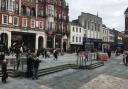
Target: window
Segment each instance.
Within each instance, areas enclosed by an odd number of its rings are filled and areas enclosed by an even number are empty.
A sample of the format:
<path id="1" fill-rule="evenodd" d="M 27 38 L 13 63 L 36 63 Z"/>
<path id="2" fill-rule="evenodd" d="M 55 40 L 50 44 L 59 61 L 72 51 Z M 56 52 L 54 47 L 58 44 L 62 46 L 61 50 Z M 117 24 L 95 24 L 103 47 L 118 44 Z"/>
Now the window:
<path id="1" fill-rule="evenodd" d="M 79 42 L 81 42 L 81 37 L 79 37 Z"/>
<path id="2" fill-rule="evenodd" d="M 42 29 L 43 29 L 43 22 L 41 21 L 39 21 L 39 28 Z"/>
<path id="3" fill-rule="evenodd" d="M 31 20 L 31 28 L 35 28 L 35 20 Z"/>
<path id="4" fill-rule="evenodd" d="M 81 27 L 79 30 L 80 34 L 81 32 Z"/>
<path id="5" fill-rule="evenodd" d="M 3 0 L 2 2 L 1 0 L 1 10 L 6 11 L 7 9 L 7 0 Z"/>
<path id="6" fill-rule="evenodd" d="M 76 37 L 76 42 L 78 42 L 78 37 Z"/>
<path id="7" fill-rule="evenodd" d="M 78 28 L 76 28 L 76 32 L 78 32 Z"/>
<path id="8" fill-rule="evenodd" d="M 12 4 L 14 4 L 13 7 L 15 12 L 18 13 L 19 13 L 19 8 L 18 4 L 14 3 Z"/>
<path id="9" fill-rule="evenodd" d="M 18 26 L 19 21 L 18 17 L 15 17 L 14 15 L 13 20 L 13 25 Z"/>
<path id="10" fill-rule="evenodd" d="M 74 31 L 74 26 L 73 28 L 73 33 Z"/>
<path id="11" fill-rule="evenodd" d="M 72 41 L 74 42 L 75 38 L 73 35 Z"/>
<path id="12" fill-rule="evenodd" d="M 23 18 L 22 21 L 22 25 L 23 27 L 27 27 L 27 18 Z"/>
<path id="13" fill-rule="evenodd" d="M 8 10 L 11 11 L 12 11 L 13 7 L 12 9 L 13 5 L 13 4 L 12 0 L 8 0 Z"/>
<path id="14" fill-rule="evenodd" d="M 43 16 L 43 9 L 39 9 L 38 12 L 38 16 Z"/>
<path id="15" fill-rule="evenodd" d="M 8 15 L 3 15 L 2 18 L 2 24 L 8 24 Z"/>

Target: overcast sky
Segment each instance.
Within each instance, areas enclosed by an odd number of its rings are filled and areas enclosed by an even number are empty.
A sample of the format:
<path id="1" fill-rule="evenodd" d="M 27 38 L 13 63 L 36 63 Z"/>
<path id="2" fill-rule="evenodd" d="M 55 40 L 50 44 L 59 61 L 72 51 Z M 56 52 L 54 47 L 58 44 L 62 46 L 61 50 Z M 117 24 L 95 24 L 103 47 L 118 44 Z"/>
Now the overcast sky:
<path id="1" fill-rule="evenodd" d="M 99 18 L 100 17 L 102 17 L 103 23 L 110 28 L 114 28 L 120 31 L 123 31 L 124 29 L 124 12 L 128 6 L 128 0 L 66 0 L 67 3 L 69 3 L 69 11 L 70 21 L 78 18 L 78 17 L 81 13 L 82 12 L 95 14 L 96 15 L 98 11 Z"/>

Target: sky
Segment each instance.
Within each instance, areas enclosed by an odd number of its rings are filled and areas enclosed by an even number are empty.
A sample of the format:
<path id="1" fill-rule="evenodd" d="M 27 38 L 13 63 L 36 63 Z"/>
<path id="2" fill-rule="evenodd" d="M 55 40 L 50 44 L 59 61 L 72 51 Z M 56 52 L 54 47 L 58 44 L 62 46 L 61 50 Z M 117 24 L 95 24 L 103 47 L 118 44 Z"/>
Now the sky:
<path id="1" fill-rule="evenodd" d="M 81 12 L 90 13 L 96 15 L 97 15 L 98 12 L 98 16 L 102 18 L 103 22 L 103 25 L 104 23 L 107 27 L 112 28 L 114 28 L 119 31 L 124 31 L 125 28 L 124 27 L 125 23 L 124 25 L 125 22 L 124 17 L 125 19 L 124 12 L 128 6 L 128 0 L 66 0 L 66 3 L 70 4 L 69 5 L 69 15 L 70 21 L 71 21 L 78 18 L 79 15 L 81 15 Z"/>

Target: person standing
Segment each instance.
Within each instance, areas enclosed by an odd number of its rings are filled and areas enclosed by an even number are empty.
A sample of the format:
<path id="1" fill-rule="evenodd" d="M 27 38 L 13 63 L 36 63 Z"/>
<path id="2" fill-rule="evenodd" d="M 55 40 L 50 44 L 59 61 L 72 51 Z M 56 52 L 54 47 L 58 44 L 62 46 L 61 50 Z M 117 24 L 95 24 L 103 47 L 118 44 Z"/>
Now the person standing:
<path id="1" fill-rule="evenodd" d="M 15 46 L 16 59 L 17 65 L 17 70 L 19 70 L 20 60 L 20 52 L 21 54 L 20 49 L 21 47 L 19 43 L 18 42 Z"/>
<path id="2" fill-rule="evenodd" d="M 33 74 L 32 70 L 33 72 L 33 60 L 34 62 L 33 56 L 31 52 L 31 50 L 29 50 L 27 56 L 27 70 L 26 74 L 27 72 L 27 77 L 30 78 L 32 77 L 32 72 Z"/>
<path id="3" fill-rule="evenodd" d="M 6 61 L 5 58 L 5 53 L 7 48 L 5 44 L 1 41 L 1 38 L 0 41 L 0 61 L 2 68 L 1 66 L 2 74 L 2 79 L 1 79 L 3 83 L 6 83 L 7 69 L 7 65 L 5 61 Z"/>
<path id="4" fill-rule="evenodd" d="M 39 63 L 41 62 L 38 57 L 36 59 L 35 57 L 33 64 L 34 64 L 33 67 L 33 78 L 31 79 L 38 79 L 38 73 Z"/>
<path id="5" fill-rule="evenodd" d="M 2 63 L 2 79 L 1 79 L 3 83 L 4 83 L 8 82 L 5 80 L 8 78 L 7 67 L 7 60 L 5 58 Z"/>

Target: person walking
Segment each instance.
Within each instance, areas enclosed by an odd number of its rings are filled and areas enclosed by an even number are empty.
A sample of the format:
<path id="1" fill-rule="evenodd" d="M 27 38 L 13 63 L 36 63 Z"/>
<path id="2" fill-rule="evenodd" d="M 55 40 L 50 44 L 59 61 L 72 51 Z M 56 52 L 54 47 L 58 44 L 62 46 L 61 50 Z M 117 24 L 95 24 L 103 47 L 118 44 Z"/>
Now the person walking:
<path id="1" fill-rule="evenodd" d="M 58 57 L 58 53 L 56 49 L 53 51 L 54 59 L 52 59 L 57 61 Z"/>
<path id="2" fill-rule="evenodd" d="M 111 58 L 111 50 L 110 49 L 106 52 L 108 53 L 108 57 Z"/>
<path id="3" fill-rule="evenodd" d="M 39 63 L 41 63 L 41 62 L 38 57 L 34 59 L 34 61 L 33 65 L 34 63 L 33 68 L 33 78 L 31 79 L 38 79 L 38 73 Z"/>

